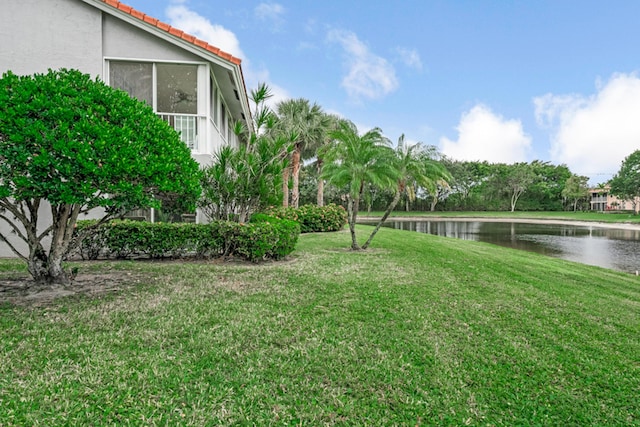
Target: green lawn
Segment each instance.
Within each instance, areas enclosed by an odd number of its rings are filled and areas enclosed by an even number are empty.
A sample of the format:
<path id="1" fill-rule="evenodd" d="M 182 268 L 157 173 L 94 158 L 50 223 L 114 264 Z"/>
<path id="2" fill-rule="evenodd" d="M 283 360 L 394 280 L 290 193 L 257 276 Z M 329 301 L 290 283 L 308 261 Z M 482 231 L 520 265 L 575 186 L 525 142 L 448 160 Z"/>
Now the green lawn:
<path id="1" fill-rule="evenodd" d="M 513 218 L 526 219 L 539 219 L 560 220 L 583 221 L 590 221 L 614 223 L 616 222 L 627 223 L 636 223 L 640 224 L 640 215 L 636 215 L 626 212 L 599 212 L 595 211 L 579 212 L 551 211 L 547 212 L 533 211 L 526 212 L 520 211 L 515 212 L 497 211 L 486 212 L 478 211 L 456 212 L 439 212 L 393 211 L 390 217 L 421 217 L 428 218 L 433 217 L 456 218 L 502 218 L 509 219 Z M 380 211 L 376 211 L 369 213 L 363 210 L 359 215 L 363 217 L 368 216 L 381 217 L 384 213 Z"/>
<path id="2" fill-rule="evenodd" d="M 0 305 L 0 425 L 196 425 L 521 425 L 640 425 L 640 277 L 479 243 L 382 228 L 368 252 L 350 252 L 348 232 L 303 235 L 291 261 L 270 264 L 114 262 L 80 264 L 81 272 L 129 272 L 141 282 L 111 296 L 65 298 L 45 307 Z M 15 261 L 0 261 L 0 277 L 17 276 Z"/>

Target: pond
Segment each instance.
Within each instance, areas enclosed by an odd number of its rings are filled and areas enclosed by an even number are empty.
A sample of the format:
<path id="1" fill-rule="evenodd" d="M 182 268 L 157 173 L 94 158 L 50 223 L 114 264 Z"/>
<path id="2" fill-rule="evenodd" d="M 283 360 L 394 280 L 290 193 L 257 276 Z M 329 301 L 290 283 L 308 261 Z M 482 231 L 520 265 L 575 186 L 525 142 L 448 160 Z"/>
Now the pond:
<path id="1" fill-rule="evenodd" d="M 633 230 L 613 228 L 604 228 L 589 225 L 549 224 L 514 222 L 443 220 L 400 221 L 388 220 L 383 226 L 398 229 L 427 233 L 440 236 L 479 241 L 542 254 L 591 265 L 633 273 L 640 270 L 640 230 Z"/>

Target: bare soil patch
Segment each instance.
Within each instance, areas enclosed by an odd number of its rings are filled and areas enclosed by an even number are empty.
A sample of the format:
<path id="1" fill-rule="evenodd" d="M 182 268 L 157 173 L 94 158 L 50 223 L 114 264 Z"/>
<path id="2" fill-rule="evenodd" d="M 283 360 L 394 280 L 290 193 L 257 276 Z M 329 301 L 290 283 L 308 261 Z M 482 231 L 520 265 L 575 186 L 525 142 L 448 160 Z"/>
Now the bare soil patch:
<path id="1" fill-rule="evenodd" d="M 6 303 L 23 306 L 42 306 L 49 305 L 59 298 L 78 295 L 98 296 L 121 291 L 140 283 L 142 276 L 126 272 L 110 272 L 97 274 L 79 274 L 68 286 L 59 285 L 39 284 L 35 282 L 28 276 L 20 277 L 0 278 L 0 304 Z"/>
<path id="2" fill-rule="evenodd" d="M 133 287 L 144 281 L 153 282 L 159 279 L 152 273 L 147 273 L 124 271 L 107 271 L 94 273 L 81 273 L 67 286 L 35 283 L 27 273 L 7 272 L 0 275 L 0 305 L 5 304 L 24 306 L 44 306 L 49 305 L 59 298 L 80 295 L 94 297 L 112 293 L 116 293 Z M 252 268 L 260 268 L 297 262 L 297 257 L 288 256 L 281 260 L 268 260 L 256 263 L 233 257 L 225 257 L 209 259 L 193 258 L 167 259 L 156 259 L 140 258 L 135 261 L 144 263 L 179 264 L 199 264 L 217 266 L 244 266 Z M 98 262 L 102 261 L 82 261 L 85 263 Z M 233 289 L 235 285 L 225 284 Z"/>

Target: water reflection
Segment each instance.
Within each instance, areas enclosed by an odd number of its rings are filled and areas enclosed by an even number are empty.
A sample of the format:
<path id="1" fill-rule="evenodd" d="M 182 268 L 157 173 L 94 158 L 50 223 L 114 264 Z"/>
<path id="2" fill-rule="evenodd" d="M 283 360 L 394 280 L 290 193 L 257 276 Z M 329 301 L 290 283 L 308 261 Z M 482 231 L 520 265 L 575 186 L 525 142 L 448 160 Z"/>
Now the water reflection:
<path id="1" fill-rule="evenodd" d="M 579 226 L 560 224 L 533 224 L 514 222 L 498 222 L 430 220 L 428 221 L 387 221 L 385 226 L 393 228 L 467 240 L 475 240 L 512 248 L 534 252 L 591 265 L 629 272 L 640 270 L 640 230 L 613 229 L 590 226 Z"/>

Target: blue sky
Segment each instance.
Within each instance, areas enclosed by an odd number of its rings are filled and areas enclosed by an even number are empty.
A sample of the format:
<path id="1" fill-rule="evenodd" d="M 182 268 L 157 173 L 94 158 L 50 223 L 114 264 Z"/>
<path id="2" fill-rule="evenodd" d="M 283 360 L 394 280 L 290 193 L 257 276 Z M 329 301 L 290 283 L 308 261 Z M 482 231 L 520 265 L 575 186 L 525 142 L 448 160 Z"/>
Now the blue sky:
<path id="1" fill-rule="evenodd" d="M 482 160 L 508 162 L 540 160 L 567 164 L 574 173 L 591 176 L 591 184 L 608 180 L 619 168 L 622 159 L 640 147 L 640 1 L 544 0 L 442 0 L 366 1 L 354 0 L 298 1 L 169 0 L 127 0 L 127 4 L 201 38 L 243 59 L 243 69 L 248 89 L 255 88 L 258 82 L 267 82 L 275 92 L 277 100 L 302 97 L 355 122 L 362 131 L 378 126 L 394 142 L 403 133 L 409 140 L 437 146 L 445 155 L 462 160 Z"/>

